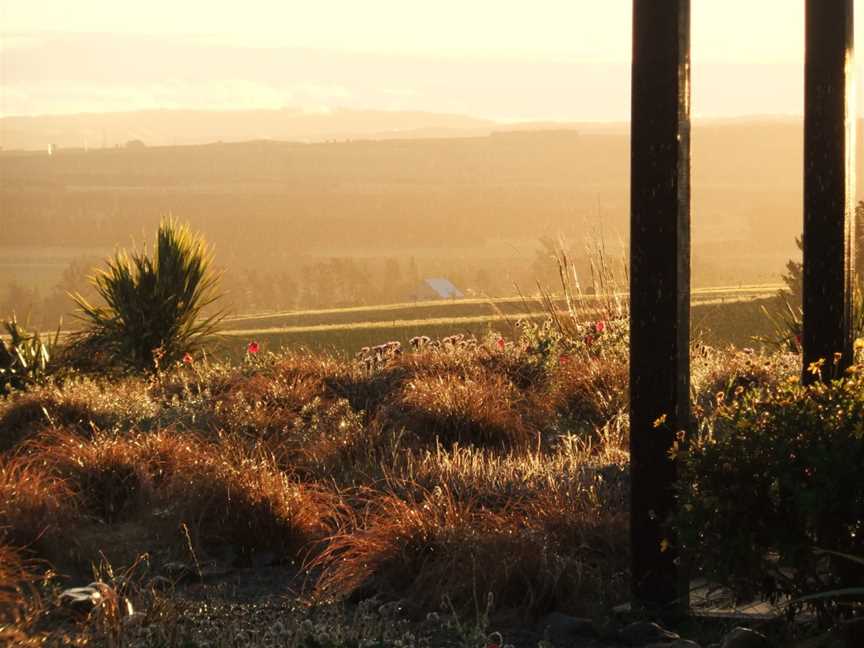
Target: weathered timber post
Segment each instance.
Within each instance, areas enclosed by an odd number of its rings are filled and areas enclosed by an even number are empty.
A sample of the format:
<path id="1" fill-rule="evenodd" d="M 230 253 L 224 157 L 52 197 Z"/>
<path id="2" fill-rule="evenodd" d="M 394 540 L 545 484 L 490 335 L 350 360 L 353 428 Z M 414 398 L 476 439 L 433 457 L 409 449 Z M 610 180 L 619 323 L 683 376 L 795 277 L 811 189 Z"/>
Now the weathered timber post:
<path id="1" fill-rule="evenodd" d="M 825 358 L 822 376 L 826 379 L 847 367 L 852 357 L 854 276 L 855 190 L 855 123 L 857 118 L 854 102 L 853 0 L 807 0 L 806 7 L 804 192 L 803 279 L 803 375 L 806 382 L 817 377 L 807 369 L 812 363 Z M 833 366 L 835 353 L 843 353 L 836 370 Z"/>
<path id="2" fill-rule="evenodd" d="M 674 541 L 663 526 L 674 505 L 673 490 L 677 469 L 668 454 L 678 432 L 689 428 L 690 175 L 690 0 L 633 0 L 632 120 L 631 125 L 630 384 L 631 518 L 632 584 L 635 605 L 671 613 L 683 611 L 687 605 L 686 587 L 682 587 Z"/>

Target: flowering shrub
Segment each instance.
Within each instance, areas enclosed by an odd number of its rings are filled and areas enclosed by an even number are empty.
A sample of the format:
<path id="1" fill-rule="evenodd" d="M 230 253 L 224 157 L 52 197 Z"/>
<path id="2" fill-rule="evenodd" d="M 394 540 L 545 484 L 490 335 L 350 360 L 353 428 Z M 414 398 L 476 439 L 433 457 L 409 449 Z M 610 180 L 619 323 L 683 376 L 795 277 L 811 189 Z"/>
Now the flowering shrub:
<path id="1" fill-rule="evenodd" d="M 855 584 L 850 568 L 815 550 L 820 548 L 861 555 L 864 544 L 864 482 L 860 474 L 864 450 L 864 366 L 855 365 L 843 379 L 803 387 L 795 375 L 772 386 L 736 390 L 729 399 L 719 399 L 713 423 L 692 441 L 688 451 L 675 454 L 681 462 L 681 478 L 678 485 L 679 511 L 674 522 L 679 539 L 711 580 L 729 586 L 740 599 L 761 595 L 770 600 Z"/>

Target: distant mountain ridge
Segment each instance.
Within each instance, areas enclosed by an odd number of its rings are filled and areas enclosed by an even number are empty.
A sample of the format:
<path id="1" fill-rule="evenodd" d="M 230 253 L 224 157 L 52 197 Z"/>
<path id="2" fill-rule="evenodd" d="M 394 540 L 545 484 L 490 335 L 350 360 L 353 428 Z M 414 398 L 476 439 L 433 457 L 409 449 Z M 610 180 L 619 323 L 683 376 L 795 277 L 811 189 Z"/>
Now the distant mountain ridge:
<path id="1" fill-rule="evenodd" d="M 112 148 L 137 140 L 149 146 L 204 144 L 218 142 L 237 142 L 263 139 L 306 142 L 353 139 L 430 138 L 486 135 L 496 128 L 496 122 L 462 115 L 416 111 L 338 110 L 317 112 L 286 108 L 277 110 L 271 109 L 227 111 L 191 110 L 154 110 L 107 113 L 85 113 L 70 115 L 16 116 L 0 118 L 0 146 L 5 150 L 45 150 L 50 146 L 66 148 Z"/>
<path id="2" fill-rule="evenodd" d="M 0 149 L 7 151 L 46 150 L 50 147 L 59 148 L 92 149 L 123 147 L 132 142 L 153 146 L 197 145 L 216 143 L 234 143 L 264 140 L 311 143 L 354 140 L 437 139 L 486 136 L 499 133 L 577 130 L 584 133 L 599 134 L 626 134 L 630 128 L 628 123 L 619 121 L 599 122 L 534 121 L 530 122 L 502 122 L 453 113 L 405 111 L 337 109 L 317 112 L 292 108 L 227 111 L 176 109 L 58 115 L 0 117 Z M 782 125 L 801 123 L 801 118 L 779 115 L 760 115 L 713 119 L 696 119 L 696 123 L 703 126 Z"/>

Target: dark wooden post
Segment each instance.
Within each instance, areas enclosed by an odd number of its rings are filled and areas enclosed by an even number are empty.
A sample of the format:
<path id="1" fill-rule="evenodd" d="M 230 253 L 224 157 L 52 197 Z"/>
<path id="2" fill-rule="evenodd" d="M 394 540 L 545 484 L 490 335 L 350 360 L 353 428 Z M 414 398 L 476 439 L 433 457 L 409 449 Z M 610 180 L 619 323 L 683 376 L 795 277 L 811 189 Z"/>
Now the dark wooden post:
<path id="1" fill-rule="evenodd" d="M 812 381 L 817 377 L 808 370 L 811 363 L 825 358 L 822 376 L 826 379 L 848 366 L 852 356 L 854 275 L 855 189 L 855 124 L 857 117 L 852 100 L 854 96 L 853 0 L 806 0 L 804 197 L 803 276 L 803 317 L 804 381 Z M 837 368 L 833 367 L 835 353 L 843 353 Z"/>
<path id="2" fill-rule="evenodd" d="M 633 30 L 631 169 L 631 245 L 630 268 L 631 322 L 630 326 L 631 510 L 632 584 L 635 604 L 659 611 L 678 612 L 687 606 L 686 588 L 682 587 L 674 541 L 663 526 L 674 505 L 672 488 L 676 478 L 676 465 L 667 454 L 675 440 L 676 432 L 689 428 L 690 177 L 690 0 L 634 0 Z"/>

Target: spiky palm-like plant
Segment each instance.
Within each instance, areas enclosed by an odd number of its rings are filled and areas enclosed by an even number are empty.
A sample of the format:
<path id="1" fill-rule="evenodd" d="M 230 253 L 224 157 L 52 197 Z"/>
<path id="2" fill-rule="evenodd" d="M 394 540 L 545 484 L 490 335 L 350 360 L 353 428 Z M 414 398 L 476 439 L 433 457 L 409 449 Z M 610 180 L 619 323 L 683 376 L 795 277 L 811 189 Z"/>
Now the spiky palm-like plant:
<path id="1" fill-rule="evenodd" d="M 221 312 L 204 317 L 203 310 L 220 298 L 216 288 L 219 276 L 212 268 L 212 251 L 200 234 L 194 233 L 185 225 L 168 218 L 159 224 L 154 259 L 143 252 L 118 251 L 107 263 L 107 269 L 99 271 L 91 280 L 105 305 L 93 305 L 79 293 L 71 295 L 80 310 L 78 316 L 85 324 L 85 328 L 77 337 L 75 343 L 82 352 L 107 358 L 111 363 L 133 370 L 147 370 L 156 367 L 160 361 L 169 363 L 181 359 L 185 353 L 197 350 L 214 334 L 223 316 Z"/>

